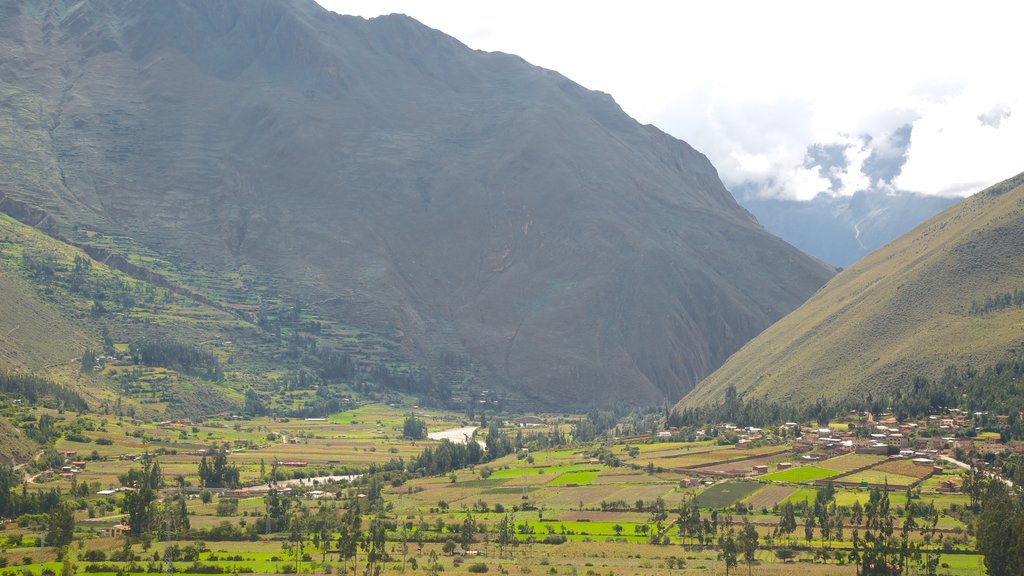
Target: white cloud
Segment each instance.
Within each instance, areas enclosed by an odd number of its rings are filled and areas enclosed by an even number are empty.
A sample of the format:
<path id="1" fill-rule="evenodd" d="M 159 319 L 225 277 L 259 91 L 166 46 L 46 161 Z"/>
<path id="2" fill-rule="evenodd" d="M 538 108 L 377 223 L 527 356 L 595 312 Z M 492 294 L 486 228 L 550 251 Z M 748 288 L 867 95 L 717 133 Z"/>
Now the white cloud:
<path id="1" fill-rule="evenodd" d="M 707 153 L 729 186 L 754 183 L 761 193 L 806 199 L 820 192 L 848 195 L 865 186 L 896 187 L 932 194 L 966 194 L 1024 170 L 1024 129 L 1021 118 L 1024 78 L 1017 73 L 1013 56 L 1019 52 L 1018 28 L 1024 5 L 998 2 L 848 1 L 839 3 L 802 0 L 780 3 L 745 0 L 696 3 L 517 0 L 513 2 L 382 0 L 318 0 L 337 12 L 368 16 L 400 11 L 458 38 L 473 48 L 515 53 L 540 66 L 555 69 L 587 87 L 611 93 L 625 110 L 641 122 L 653 123 Z M 806 166 L 808 147 L 844 145 L 845 168 Z M 897 171 L 906 153 L 902 173 L 891 182 L 864 172 L 873 152 Z M 909 124 L 913 126 L 909 148 L 891 136 Z"/>

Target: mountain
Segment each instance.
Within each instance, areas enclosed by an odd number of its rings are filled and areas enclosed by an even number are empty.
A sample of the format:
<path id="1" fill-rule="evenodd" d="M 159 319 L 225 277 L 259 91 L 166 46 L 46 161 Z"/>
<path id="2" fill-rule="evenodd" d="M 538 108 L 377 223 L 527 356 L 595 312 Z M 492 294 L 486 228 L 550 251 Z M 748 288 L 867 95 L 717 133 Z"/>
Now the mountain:
<path id="1" fill-rule="evenodd" d="M 948 367 L 986 369 L 1024 349 L 1024 250 L 1024 173 L 966 199 L 841 272 L 805 304 L 752 340 L 680 402 L 681 407 L 705 406 L 722 400 L 731 386 L 739 398 L 805 406 L 821 399 L 828 401 L 890 396 L 896 391 L 907 391 L 917 377 L 939 379 Z"/>
<path id="2" fill-rule="evenodd" d="M 558 407 L 648 403 L 678 398 L 755 335 L 804 301 L 835 272 L 768 233 L 728 193 L 708 159 L 687 144 L 631 119 L 608 97 L 508 54 L 478 52 L 403 15 L 365 19 L 332 15 L 309 0 L 0 0 L 0 190 L 13 216 L 122 271 L 250 325 L 293 347 L 278 359 L 296 373 L 313 350 L 346 352 L 364 374 L 407 374 L 424 381 L 442 381 L 468 396 L 494 389 L 528 402 Z M 266 387 L 280 372 L 252 373 L 244 386 Z"/>
<path id="3" fill-rule="evenodd" d="M 839 196 L 820 194 L 811 200 L 800 201 L 777 198 L 764 198 L 740 193 L 736 196 L 741 205 L 752 213 L 764 227 L 799 249 L 835 266 L 845 268 L 866 255 L 901 236 L 929 218 L 958 202 L 960 198 L 939 197 L 905 192 L 860 191 L 851 196 Z"/>

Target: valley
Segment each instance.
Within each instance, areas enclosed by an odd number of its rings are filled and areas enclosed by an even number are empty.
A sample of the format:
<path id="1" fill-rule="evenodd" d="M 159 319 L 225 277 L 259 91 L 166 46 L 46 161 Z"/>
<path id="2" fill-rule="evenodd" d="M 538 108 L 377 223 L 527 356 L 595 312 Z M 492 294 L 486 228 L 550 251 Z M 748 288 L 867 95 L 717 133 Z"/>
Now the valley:
<path id="1" fill-rule="evenodd" d="M 436 475 L 418 474 L 422 451 L 448 442 L 402 437 L 405 424 L 420 417 L 429 433 L 465 424 L 465 414 L 367 404 L 320 419 L 243 418 L 156 422 L 99 413 L 78 415 L 40 408 L 32 416 L 50 419 L 61 435 L 47 453 L 22 470 L 29 501 L 57 490 L 74 496 L 73 535 L 83 545 L 62 552 L 42 541 L 51 536 L 47 521 L 24 516 L 6 528 L 2 559 L 22 570 L 58 569 L 56 554 L 75 554 L 79 569 L 89 573 L 171 570 L 183 573 L 323 573 L 361 569 L 373 545 L 344 556 L 342 517 L 358 509 L 365 527 L 381 521 L 384 532 L 378 564 L 386 574 L 415 569 L 447 573 L 472 573 L 480 570 L 567 573 L 585 568 L 599 574 L 721 572 L 721 543 L 751 526 L 758 539 L 752 560 L 759 574 L 856 573 L 848 558 L 871 527 L 863 512 L 883 489 L 895 510 L 897 534 L 904 523 L 921 567 L 933 560 L 943 574 L 975 574 L 979 559 L 966 524 L 972 502 L 969 474 L 934 455 L 983 453 L 995 447 L 985 435 L 942 439 L 927 432 L 940 430 L 938 419 L 898 424 L 891 418 L 881 425 L 857 417 L 822 429 L 790 424 L 763 429 L 724 426 L 641 432 L 642 420 L 625 419 L 601 441 L 577 441 L 586 415 L 539 415 L 537 426 L 491 425 L 476 434 L 491 446 L 496 434 L 510 442 L 510 453 Z M 153 494 L 153 516 L 142 535 L 123 528 L 128 497 L 140 488 L 124 485 L 127 470 L 160 469 L 161 479 Z M 237 471 L 237 480 L 218 488 L 197 471 L 223 450 L 226 467 Z M 976 422 L 957 416 L 941 423 L 951 435 Z M 909 431 L 885 433 L 884 449 L 869 453 L 879 429 Z M 273 502 L 286 508 L 289 519 L 274 517 Z M 187 521 L 166 519 L 180 505 Z M 167 526 L 174 526 L 174 544 L 167 544 Z"/>
<path id="2" fill-rule="evenodd" d="M 916 130 L 913 110 L 875 111 L 870 129 L 901 122 L 887 144 L 853 131 L 807 148 L 811 122 L 790 121 L 786 97 L 733 118 L 715 102 L 688 101 L 713 131 L 738 125 L 749 142 L 728 145 L 728 174 L 688 143 L 629 115 L 612 97 L 509 53 L 482 51 L 406 15 L 344 16 L 309 0 L 0 0 L 0 576 L 295 574 L 350 576 L 469 574 L 600 576 L 694 574 L 910 576 L 1020 575 L 1024 552 L 1024 173 L 961 200 L 900 189 L 901 172 L 942 129 Z M 979 116 L 972 101 L 968 121 L 994 131 L 1019 120 L 1004 103 Z M 939 192 L 969 190 L 974 180 L 938 185 Z"/>

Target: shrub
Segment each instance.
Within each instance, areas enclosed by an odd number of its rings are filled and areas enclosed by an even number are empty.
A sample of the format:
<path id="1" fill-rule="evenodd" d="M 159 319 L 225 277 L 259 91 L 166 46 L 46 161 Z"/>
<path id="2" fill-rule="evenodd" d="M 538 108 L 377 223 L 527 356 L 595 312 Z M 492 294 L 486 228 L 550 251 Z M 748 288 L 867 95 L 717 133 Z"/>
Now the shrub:
<path id="1" fill-rule="evenodd" d="M 468 566 L 468 572 L 473 573 L 484 573 L 488 572 L 488 566 L 484 563 L 475 563 Z"/>
<path id="2" fill-rule="evenodd" d="M 83 559 L 90 562 L 101 562 L 106 560 L 107 556 L 105 552 L 101 550 L 89 550 L 83 555 Z"/>

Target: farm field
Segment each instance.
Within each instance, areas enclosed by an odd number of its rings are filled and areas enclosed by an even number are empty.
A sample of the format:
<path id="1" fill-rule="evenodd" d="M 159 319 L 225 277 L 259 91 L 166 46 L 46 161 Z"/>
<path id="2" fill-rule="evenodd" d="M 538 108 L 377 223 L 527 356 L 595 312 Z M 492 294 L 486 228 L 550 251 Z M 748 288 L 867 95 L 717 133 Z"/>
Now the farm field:
<path id="1" fill-rule="evenodd" d="M 798 490 L 796 488 L 785 486 L 768 485 L 746 498 L 745 502 L 756 510 L 764 509 L 769 509 L 790 497 Z"/>
<path id="2" fill-rule="evenodd" d="M 802 483 L 835 476 L 839 474 L 837 471 L 819 466 L 802 466 L 776 472 L 758 477 L 763 480 L 776 482 Z"/>
<path id="3" fill-rule="evenodd" d="M 697 494 L 696 501 L 701 508 L 725 508 L 745 498 L 764 486 L 761 482 L 750 480 L 739 480 L 718 483 Z"/>
<path id="4" fill-rule="evenodd" d="M 740 449 L 733 447 L 717 447 L 713 450 L 703 450 L 666 457 L 650 458 L 644 457 L 642 451 L 639 460 L 644 463 L 650 462 L 656 466 L 671 469 L 681 468 L 686 469 L 692 469 L 715 464 L 722 464 L 732 461 L 753 458 L 769 453 L 781 452 L 779 447 L 770 445 L 756 448 L 748 448 Z"/>
<path id="5" fill-rule="evenodd" d="M 716 513 L 720 523 L 730 518 L 737 530 L 745 518 L 751 520 L 763 539 L 780 520 L 776 506 L 789 502 L 799 509 L 815 500 L 820 487 L 805 484 L 874 463 L 875 467 L 857 476 L 885 474 L 894 490 L 889 499 L 896 506 L 905 506 L 907 497 L 896 481 L 922 470 L 911 463 L 848 455 L 751 479 L 731 480 L 708 475 L 713 485 L 690 487 L 695 474 L 715 467 L 726 473 L 795 459 L 785 445 L 744 448 L 696 443 L 664 442 L 638 443 L 634 437 L 629 443 L 607 443 L 601 447 L 621 458 L 613 467 L 594 458 L 597 445 L 584 444 L 518 453 L 437 475 L 384 482 L 378 489 L 390 523 L 386 536 L 393 556 L 383 574 L 401 572 L 398 550 L 403 536 L 422 570 L 433 551 L 445 573 L 464 574 L 473 563 L 485 563 L 491 571 L 526 569 L 535 574 L 590 563 L 589 570 L 627 574 L 721 573 L 722 567 L 715 548 L 700 548 L 671 525 L 681 504 L 696 503 L 704 520 Z M 109 556 L 121 547 L 120 540 L 95 535 L 124 520 L 122 493 L 98 496 L 97 491 L 119 487 L 123 473 L 142 464 L 136 460 L 147 453 L 155 455 L 165 477 L 164 494 L 171 497 L 178 482 L 192 486 L 187 505 L 191 529 L 204 535 L 234 527 L 263 526 L 267 505 L 262 492 L 213 493 L 208 503 L 198 498 L 200 452 L 218 445 L 231 445 L 230 462 L 238 467 L 242 483 L 254 484 L 261 475 L 278 474 L 295 514 L 349 508 L 374 490 L 362 479 L 339 483 L 322 478 L 300 486 L 286 479 L 366 471 L 370 464 L 381 466 L 399 458 L 408 463 L 437 441 L 403 439 L 402 428 L 408 409 L 370 404 L 322 419 L 287 419 L 211 420 L 203 422 L 148 422 L 142 419 L 82 415 L 83 438 L 58 440 L 57 447 L 88 459 L 75 481 L 88 487 L 84 508 L 76 511 L 77 534 L 84 538 L 83 551 L 100 550 Z M 295 567 L 295 559 L 287 544 L 285 531 L 247 543 L 207 538 L 195 565 L 175 563 L 175 571 L 188 574 L 215 569 L 274 573 Z M 46 565 L 54 565 L 52 548 L 10 545 L 4 554 L 37 573 Z M 472 544 L 479 557 L 462 560 L 441 550 L 447 540 L 458 541 L 460 526 L 471 517 L 480 531 Z M 514 560 L 495 549 L 496 528 L 508 514 L 515 519 L 517 548 Z M 430 431 L 453 429 L 468 425 L 462 415 L 417 409 Z M 934 493 L 938 480 L 927 482 L 919 499 L 945 510 L 965 504 L 966 496 Z M 809 563 L 814 552 L 802 552 L 801 574 L 852 574 L 848 566 Z M 310 547 L 309 559 L 300 561 L 302 571 L 321 571 L 328 564 L 337 572 L 337 558 Z M 837 487 L 834 498 L 839 507 L 867 503 L 869 489 Z M 790 574 L 797 565 L 778 562 L 768 551 L 761 551 L 758 574 Z M 55 487 L 68 492 L 73 486 L 67 479 L 37 477 L 26 487 L 39 495 Z M 937 527 L 960 539 L 966 525 L 952 515 L 942 514 Z M 8 529 L 6 536 L 41 537 L 40 526 Z M 706 462 L 700 470 L 655 465 L 659 461 Z M 155 541 L 146 553 L 147 560 L 165 546 Z M 563 559 L 590 550 L 575 565 Z M 670 545 L 649 545 L 653 537 L 666 538 Z M 973 573 L 950 568 L 948 574 Z M 90 572 L 109 574 L 90 565 Z M 54 418 L 72 417 L 51 411 Z M 372 515 L 364 512 L 364 528 Z"/>
<path id="6" fill-rule="evenodd" d="M 882 462 L 887 459 L 883 456 L 868 454 L 849 453 L 844 455 L 828 459 L 821 463 L 825 467 L 843 473 Z"/>
<path id="7" fill-rule="evenodd" d="M 581 485 L 586 486 L 592 484 L 593 480 L 596 479 L 601 470 L 592 470 L 590 471 L 581 471 L 567 472 L 560 475 L 556 478 L 548 483 L 549 486 L 570 485 Z"/>
<path id="8" fill-rule="evenodd" d="M 849 482 L 864 483 L 875 486 L 882 486 L 888 484 L 891 488 L 898 489 L 906 488 L 918 482 L 919 477 L 889 473 L 882 470 L 872 469 L 867 470 L 835 478 L 836 481 Z"/>
<path id="9" fill-rule="evenodd" d="M 871 468 L 874 470 L 886 473 L 890 473 L 902 476 L 921 478 L 931 475 L 933 471 L 931 465 L 918 465 L 909 460 L 890 460 Z"/>
<path id="10" fill-rule="evenodd" d="M 787 454 L 783 453 L 741 460 L 736 460 L 692 469 L 694 473 L 709 474 L 751 473 L 753 466 L 766 465 L 787 460 Z"/>

